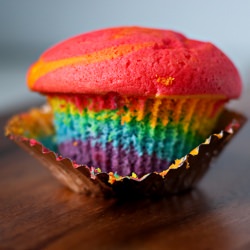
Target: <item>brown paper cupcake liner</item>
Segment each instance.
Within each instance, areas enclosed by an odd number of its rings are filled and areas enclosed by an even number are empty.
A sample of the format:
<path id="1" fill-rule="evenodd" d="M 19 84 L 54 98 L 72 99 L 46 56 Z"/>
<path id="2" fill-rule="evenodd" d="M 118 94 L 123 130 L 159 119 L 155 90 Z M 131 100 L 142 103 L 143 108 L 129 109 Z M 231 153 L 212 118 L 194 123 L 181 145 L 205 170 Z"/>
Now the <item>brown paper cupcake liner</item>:
<path id="1" fill-rule="evenodd" d="M 242 115 L 225 109 L 222 114 L 215 131 L 221 131 L 211 135 L 206 141 L 194 149 L 188 154 L 180 159 L 178 159 L 167 169 L 161 172 L 148 173 L 139 179 L 134 173 L 130 176 L 120 176 L 112 172 L 108 173 L 103 172 L 99 169 L 77 164 L 68 158 L 64 158 L 52 150 L 43 145 L 44 137 L 52 146 L 53 142 L 54 129 L 52 123 L 52 116 L 50 108 L 47 105 L 39 109 L 34 109 L 26 113 L 14 116 L 8 123 L 6 127 L 6 135 L 44 164 L 58 180 L 75 192 L 80 193 L 97 196 L 115 196 L 120 198 L 124 198 L 152 196 L 160 196 L 174 194 L 184 191 L 193 187 L 201 178 L 205 173 L 209 167 L 211 160 L 220 153 L 225 146 L 234 136 L 243 125 L 247 119 Z"/>

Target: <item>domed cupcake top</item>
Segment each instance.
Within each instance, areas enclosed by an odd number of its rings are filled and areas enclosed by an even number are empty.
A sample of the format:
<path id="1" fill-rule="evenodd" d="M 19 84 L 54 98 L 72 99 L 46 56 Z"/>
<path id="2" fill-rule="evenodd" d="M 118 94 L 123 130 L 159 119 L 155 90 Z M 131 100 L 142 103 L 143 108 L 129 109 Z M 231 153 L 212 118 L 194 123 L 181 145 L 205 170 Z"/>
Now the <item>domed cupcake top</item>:
<path id="1" fill-rule="evenodd" d="M 147 97 L 182 95 L 219 95 L 226 98 L 237 98 L 241 92 L 241 81 L 237 69 L 226 55 L 211 43 L 198 41 L 189 39 L 181 34 L 168 30 L 155 29 L 139 27 L 119 27 L 96 31 L 80 35 L 59 43 L 42 54 L 38 61 L 32 65 L 28 73 L 28 85 L 32 90 L 47 93 L 105 94 L 109 92 L 116 92 L 122 95 L 135 96 L 149 96 Z"/>

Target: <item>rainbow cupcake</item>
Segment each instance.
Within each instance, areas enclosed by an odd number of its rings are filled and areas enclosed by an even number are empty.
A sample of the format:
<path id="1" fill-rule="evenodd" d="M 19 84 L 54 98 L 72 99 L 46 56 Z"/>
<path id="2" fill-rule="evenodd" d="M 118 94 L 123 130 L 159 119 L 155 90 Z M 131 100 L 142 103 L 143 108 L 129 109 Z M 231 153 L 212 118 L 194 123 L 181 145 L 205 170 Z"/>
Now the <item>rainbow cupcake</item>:
<path id="1" fill-rule="evenodd" d="M 139 176 L 152 172 L 159 172 L 167 169 L 169 165 L 177 159 L 182 157 L 205 140 L 212 132 L 225 103 L 230 99 L 239 97 L 241 90 L 241 82 L 238 72 L 232 63 L 220 50 L 210 43 L 191 40 L 180 34 L 172 31 L 137 27 L 122 27 L 102 30 L 80 35 L 65 41 L 46 51 L 30 69 L 28 76 L 28 84 L 31 90 L 36 91 L 48 96 L 48 100 L 53 110 L 58 150 L 62 156 L 70 158 L 78 163 L 98 168 L 103 172 L 113 172 L 123 176 L 130 175 L 134 172 Z"/>

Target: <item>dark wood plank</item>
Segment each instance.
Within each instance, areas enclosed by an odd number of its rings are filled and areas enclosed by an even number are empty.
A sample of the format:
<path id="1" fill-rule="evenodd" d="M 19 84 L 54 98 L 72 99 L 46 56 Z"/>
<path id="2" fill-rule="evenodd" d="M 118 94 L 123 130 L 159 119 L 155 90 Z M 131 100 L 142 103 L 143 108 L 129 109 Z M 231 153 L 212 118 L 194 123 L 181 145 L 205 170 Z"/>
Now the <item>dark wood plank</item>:
<path id="1" fill-rule="evenodd" d="M 41 164 L 1 135 L 0 158 L 0 249 L 250 249 L 250 159 L 249 143 L 250 137 L 250 125 L 248 121 L 245 126 L 228 146 L 219 159 L 215 161 L 206 177 L 202 180 L 198 187 L 190 192 L 173 197 L 155 200 L 119 201 L 112 199 L 93 198 L 75 194 L 57 182 Z M 238 106 L 250 119 L 248 95 L 246 95 Z M 0 118 L 0 125 L 3 127 L 9 115 Z"/>

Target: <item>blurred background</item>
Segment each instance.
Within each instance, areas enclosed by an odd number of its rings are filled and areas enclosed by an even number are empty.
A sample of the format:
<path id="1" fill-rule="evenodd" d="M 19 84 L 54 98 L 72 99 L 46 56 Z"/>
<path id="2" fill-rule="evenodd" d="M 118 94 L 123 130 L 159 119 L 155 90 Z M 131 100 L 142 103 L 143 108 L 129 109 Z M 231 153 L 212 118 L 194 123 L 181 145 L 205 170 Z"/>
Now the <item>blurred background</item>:
<path id="1" fill-rule="evenodd" d="M 16 110 L 34 103 L 42 102 L 43 98 L 38 94 L 29 92 L 26 86 L 26 72 L 30 64 L 35 61 L 44 50 L 56 43 L 69 37 L 80 33 L 112 26 L 133 25 L 172 29 L 183 33 L 189 37 L 213 42 L 229 56 L 239 69 L 244 83 L 244 92 L 249 94 L 250 82 L 250 1 L 246 0 L 233 1 L 229 0 L 213 0 L 207 1 L 199 0 L 156 0 L 152 1 L 142 0 L 128 0 L 124 1 L 106 0 L 76 0 L 72 1 L 60 0 L 45 0 L 41 1 L 27 0 L 20 1 L 8 0 L 0 0 L 0 114 Z"/>

